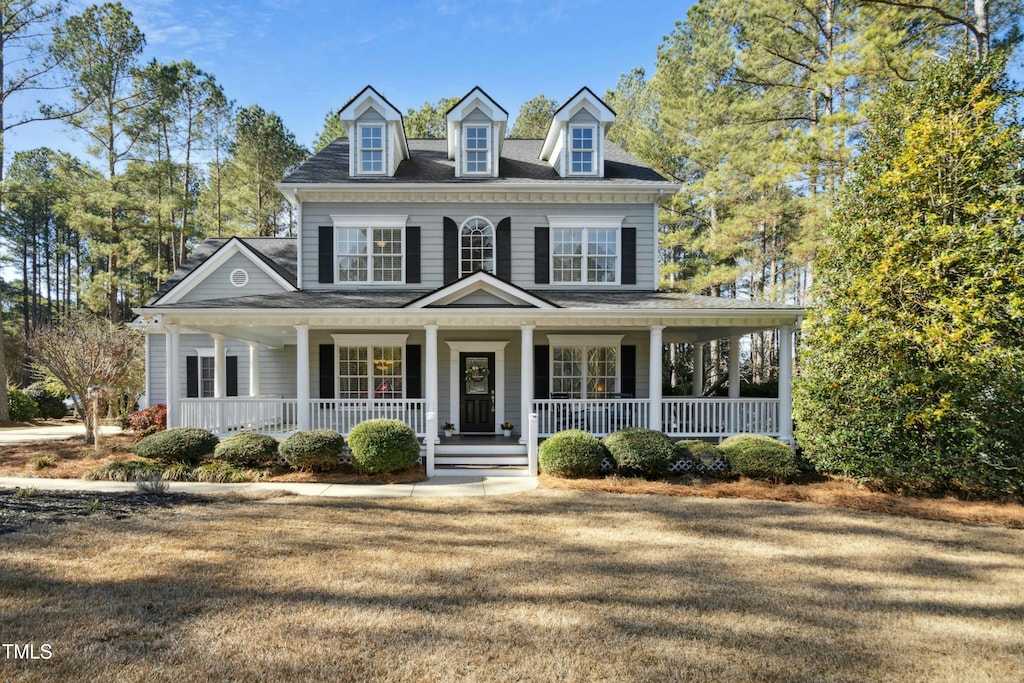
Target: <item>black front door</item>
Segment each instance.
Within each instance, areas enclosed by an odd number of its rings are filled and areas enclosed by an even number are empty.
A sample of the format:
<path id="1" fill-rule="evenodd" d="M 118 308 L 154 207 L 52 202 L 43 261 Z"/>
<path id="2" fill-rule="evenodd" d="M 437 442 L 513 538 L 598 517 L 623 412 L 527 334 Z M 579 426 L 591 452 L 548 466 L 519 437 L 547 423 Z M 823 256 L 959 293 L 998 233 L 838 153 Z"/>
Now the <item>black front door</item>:
<path id="1" fill-rule="evenodd" d="M 469 433 L 480 432 L 495 433 L 495 353 L 461 352 L 460 357 L 461 378 L 460 391 L 460 433 Z"/>

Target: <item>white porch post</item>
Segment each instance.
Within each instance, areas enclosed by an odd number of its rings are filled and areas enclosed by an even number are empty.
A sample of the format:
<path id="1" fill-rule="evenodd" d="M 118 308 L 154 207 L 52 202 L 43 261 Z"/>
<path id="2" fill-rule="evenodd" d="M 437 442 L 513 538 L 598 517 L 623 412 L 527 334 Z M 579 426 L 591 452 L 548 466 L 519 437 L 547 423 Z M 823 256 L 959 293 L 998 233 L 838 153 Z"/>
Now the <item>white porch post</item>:
<path id="1" fill-rule="evenodd" d="M 729 341 L 728 372 L 728 398 L 739 398 L 740 394 L 740 336 L 730 336 Z"/>
<path id="2" fill-rule="evenodd" d="M 533 411 L 534 381 L 534 347 L 533 332 L 536 326 L 530 325 L 521 325 L 521 378 L 520 389 L 521 393 L 520 424 L 521 434 L 520 443 L 527 443 L 529 438 L 527 419 Z"/>
<path id="3" fill-rule="evenodd" d="M 309 353 L 309 326 L 304 324 L 295 325 L 297 345 L 297 361 L 296 365 L 297 381 L 297 426 L 300 431 L 310 430 L 310 376 Z"/>
<path id="4" fill-rule="evenodd" d="M 179 380 L 179 332 L 176 326 L 165 324 L 167 330 L 165 342 L 166 378 L 166 399 L 168 428 L 181 427 Z"/>
<path id="5" fill-rule="evenodd" d="M 259 355 L 259 344 L 254 342 L 248 342 L 249 348 L 249 396 L 254 398 L 260 396 L 260 378 Z"/>
<path id="6" fill-rule="evenodd" d="M 426 439 L 434 443 L 440 442 L 437 427 L 438 372 L 437 324 L 426 324 L 425 329 L 425 346 L 426 366 L 425 391 L 426 415 L 434 415 L 433 430 L 431 431 L 429 421 Z M 433 465 L 432 458 L 433 448 L 429 448 L 428 453 L 428 464 L 431 469 Z M 428 472 L 429 477 L 433 472 Z"/>
<path id="7" fill-rule="evenodd" d="M 662 332 L 665 326 L 650 326 L 649 389 L 649 428 L 656 431 L 661 431 L 662 393 L 662 367 L 663 363 L 662 354 Z"/>
<path id="8" fill-rule="evenodd" d="M 693 355 L 693 373 L 692 396 L 698 398 L 703 396 L 704 386 L 703 388 L 704 372 L 704 342 L 699 342 L 694 344 Z"/>
<path id="9" fill-rule="evenodd" d="M 226 368 L 226 360 L 225 337 L 221 334 L 210 334 L 214 342 L 214 398 L 224 398 L 226 395 L 227 377 Z"/>
<path id="10" fill-rule="evenodd" d="M 779 406 L 779 440 L 791 444 L 793 443 L 792 424 L 792 387 L 793 365 L 793 339 L 794 327 L 786 325 L 780 329 L 779 352 L 778 390 Z"/>

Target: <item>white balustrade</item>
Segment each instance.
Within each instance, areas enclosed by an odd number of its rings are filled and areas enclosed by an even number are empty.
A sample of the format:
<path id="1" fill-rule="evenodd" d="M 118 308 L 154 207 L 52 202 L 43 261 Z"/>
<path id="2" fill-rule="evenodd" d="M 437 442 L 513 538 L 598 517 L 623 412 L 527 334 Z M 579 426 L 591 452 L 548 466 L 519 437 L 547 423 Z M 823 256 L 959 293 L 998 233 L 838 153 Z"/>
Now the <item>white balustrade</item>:
<path id="1" fill-rule="evenodd" d="M 425 403 L 425 399 L 315 399 L 310 402 L 311 406 L 311 421 L 312 429 L 324 429 L 336 431 L 345 435 L 356 425 L 364 421 L 374 419 L 395 419 L 410 425 L 418 437 L 424 437 L 427 433 Z"/>
<path id="2" fill-rule="evenodd" d="M 780 433 L 779 410 L 779 400 L 774 398 L 680 398 L 663 398 L 662 413 L 663 431 L 671 436 L 718 437 L 747 433 L 778 437 Z"/>
<path id="3" fill-rule="evenodd" d="M 603 436 L 627 427 L 647 427 L 649 423 L 649 401 L 644 399 L 538 399 L 533 402 L 533 410 L 538 416 L 538 435 L 544 437 L 568 429 L 579 429 L 590 432 L 596 436 Z"/>
<path id="4" fill-rule="evenodd" d="M 219 434 L 229 434 L 235 432 L 249 432 L 280 435 L 294 431 L 297 423 L 298 404 L 296 399 L 286 399 L 278 397 L 236 398 L 194 398 L 180 400 L 181 426 L 204 429 Z"/>

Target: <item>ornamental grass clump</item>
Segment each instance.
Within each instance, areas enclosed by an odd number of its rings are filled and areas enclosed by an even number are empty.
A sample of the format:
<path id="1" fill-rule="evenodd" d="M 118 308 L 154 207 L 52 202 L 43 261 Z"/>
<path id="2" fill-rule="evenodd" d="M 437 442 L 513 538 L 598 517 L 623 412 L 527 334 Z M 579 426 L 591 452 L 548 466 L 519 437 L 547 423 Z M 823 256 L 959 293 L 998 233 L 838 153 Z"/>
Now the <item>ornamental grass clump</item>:
<path id="1" fill-rule="evenodd" d="M 218 444 L 214 451 L 214 459 L 238 466 L 263 467 L 273 463 L 279 446 L 278 441 L 272 437 L 267 435 L 248 433 L 239 433 L 225 439 Z"/>
<path id="2" fill-rule="evenodd" d="M 354 466 L 361 471 L 370 474 L 393 472 L 409 468 L 417 462 L 420 454 L 420 444 L 412 428 L 400 420 L 382 419 L 364 421 L 353 427 L 348 436 L 348 440 Z"/>
<path id="3" fill-rule="evenodd" d="M 164 463 L 183 462 L 193 465 L 197 464 L 206 456 L 212 453 L 219 442 L 218 438 L 209 431 L 192 428 L 175 428 L 148 435 L 133 446 L 132 452 L 141 457 L 153 459 Z"/>
<path id="4" fill-rule="evenodd" d="M 567 478 L 580 478 L 593 477 L 600 474 L 601 466 L 607 452 L 599 440 L 588 432 L 574 429 L 559 432 L 541 443 L 539 451 L 539 465 L 545 473 Z"/>
<path id="5" fill-rule="evenodd" d="M 730 437 L 723 441 L 718 447 L 734 473 L 752 478 L 783 481 L 796 475 L 798 470 L 792 448 L 783 442 L 764 436 L 747 434 Z"/>
<path id="6" fill-rule="evenodd" d="M 674 457 L 672 442 L 661 432 L 644 428 L 628 428 L 608 435 L 602 441 L 615 463 L 618 471 L 622 474 L 652 478 L 662 477 L 668 472 Z"/>
<path id="7" fill-rule="evenodd" d="M 278 449 L 282 457 L 288 465 L 297 470 L 316 472 L 328 471 L 336 468 L 340 463 L 340 457 L 344 447 L 344 438 L 338 433 L 331 430 L 311 430 L 295 432 L 279 444 Z"/>
<path id="8" fill-rule="evenodd" d="M 146 459 L 134 459 L 125 461 L 109 463 L 93 470 L 86 475 L 87 480 L 132 481 L 154 477 L 162 477 L 163 469 L 159 463 Z"/>

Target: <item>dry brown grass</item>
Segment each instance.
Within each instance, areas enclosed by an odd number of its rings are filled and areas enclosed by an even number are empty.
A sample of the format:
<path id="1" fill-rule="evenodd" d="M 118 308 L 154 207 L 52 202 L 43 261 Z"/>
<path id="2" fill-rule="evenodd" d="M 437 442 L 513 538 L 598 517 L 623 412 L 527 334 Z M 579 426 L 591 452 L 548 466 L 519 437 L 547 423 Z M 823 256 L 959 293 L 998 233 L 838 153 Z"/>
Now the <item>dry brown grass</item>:
<path id="1" fill-rule="evenodd" d="M 787 503 L 542 490 L 514 497 L 463 499 L 329 500 L 293 497 L 186 507 L 117 520 L 94 517 L 60 526 L 38 526 L 0 537 L 0 629 L 5 643 L 51 643 L 53 659 L 33 662 L 0 660 L 0 680 L 208 681 L 213 680 L 546 681 L 1008 681 L 1024 679 L 1024 536 L 1020 530 L 943 523 Z"/>

